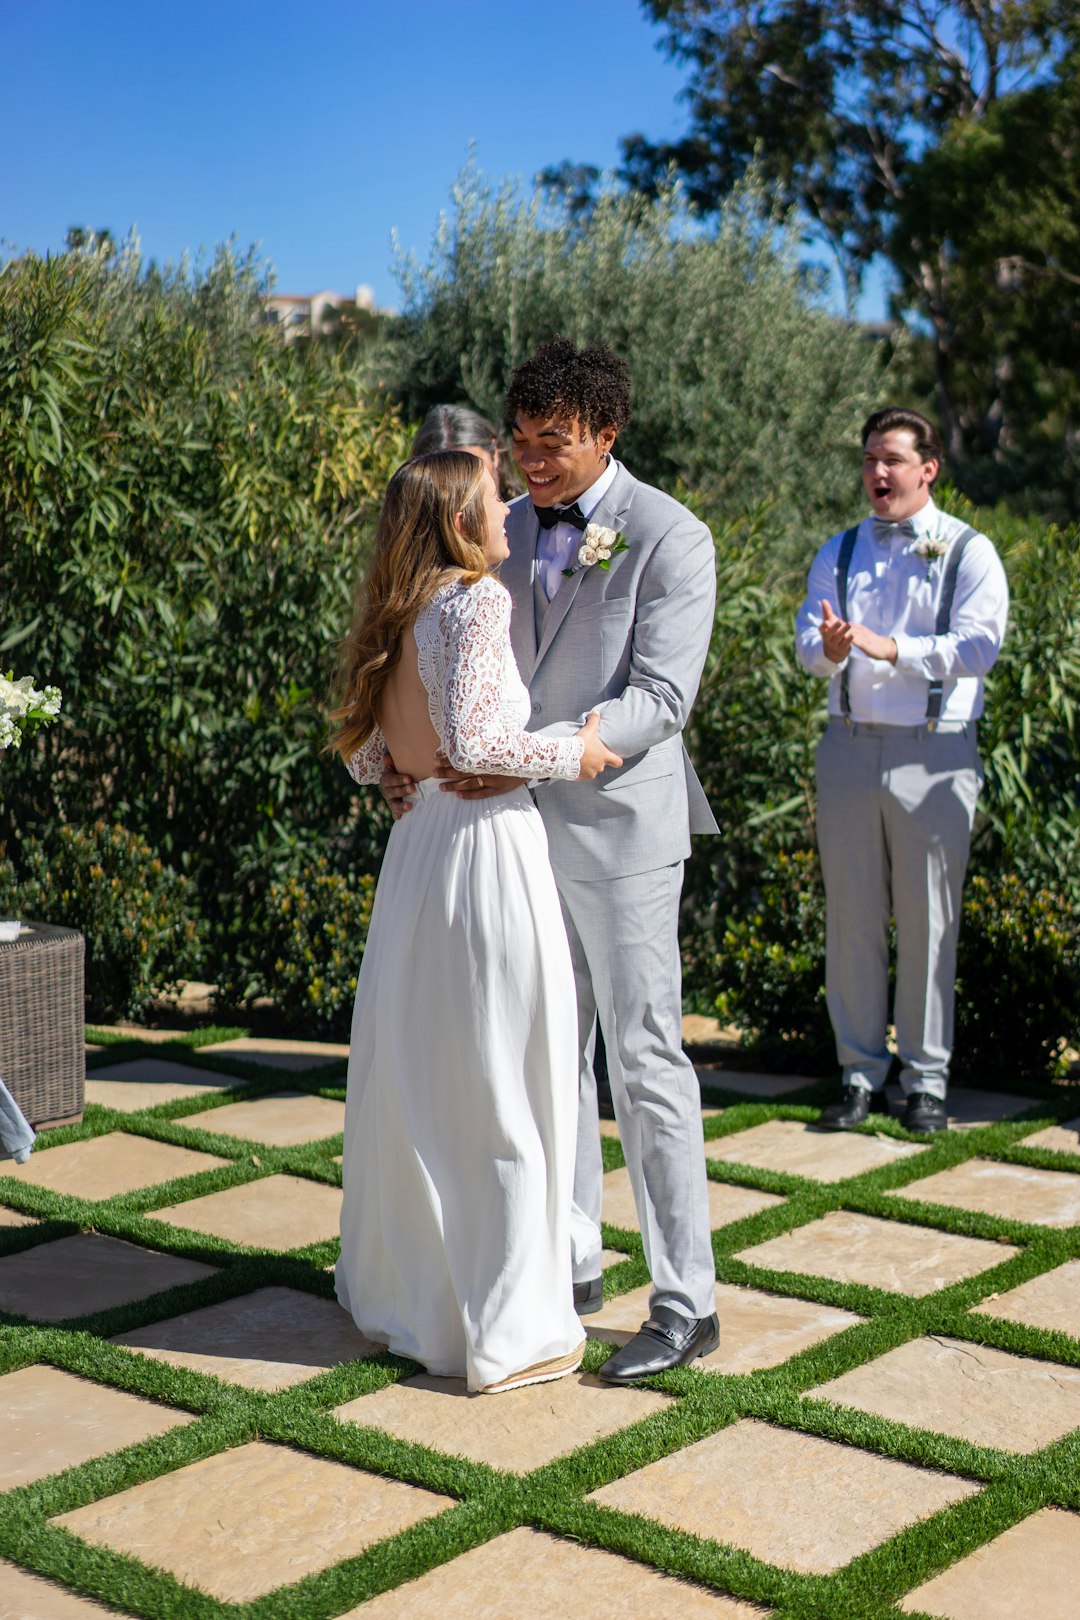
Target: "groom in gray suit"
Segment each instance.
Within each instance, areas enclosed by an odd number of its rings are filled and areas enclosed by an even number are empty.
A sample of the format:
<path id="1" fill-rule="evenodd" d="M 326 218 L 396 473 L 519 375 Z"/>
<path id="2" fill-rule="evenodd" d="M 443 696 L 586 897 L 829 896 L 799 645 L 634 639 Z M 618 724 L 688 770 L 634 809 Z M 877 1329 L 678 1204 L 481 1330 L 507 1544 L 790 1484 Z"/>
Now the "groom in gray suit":
<path id="1" fill-rule="evenodd" d="M 609 454 L 630 413 L 629 377 L 623 362 L 603 344 L 582 348 L 561 339 L 543 346 L 513 373 L 507 400 L 514 454 L 529 492 L 512 504 L 506 528 L 510 551 L 499 575 L 514 600 L 510 639 L 532 702 L 531 729 L 570 734 L 591 709 L 600 710 L 602 739 L 625 763 L 590 782 L 537 782 L 534 797 L 544 820 L 575 971 L 582 1052 L 573 1234 L 574 1296 L 580 1315 L 601 1309 L 601 1141 L 591 1055 L 596 1021 L 603 1033 L 614 1107 L 653 1285 L 648 1322 L 600 1369 L 600 1377 L 619 1384 L 687 1363 L 713 1350 L 719 1341 L 699 1090 L 681 1041 L 681 979 L 677 928 L 683 866 L 693 833 L 719 831 L 681 741 L 708 649 L 715 601 L 714 549 L 709 529 L 674 499 L 638 481 Z M 453 788 L 471 798 L 508 789 L 506 778 L 477 788 L 475 776 Z M 391 797 L 398 779 L 388 777 L 383 788 Z"/>

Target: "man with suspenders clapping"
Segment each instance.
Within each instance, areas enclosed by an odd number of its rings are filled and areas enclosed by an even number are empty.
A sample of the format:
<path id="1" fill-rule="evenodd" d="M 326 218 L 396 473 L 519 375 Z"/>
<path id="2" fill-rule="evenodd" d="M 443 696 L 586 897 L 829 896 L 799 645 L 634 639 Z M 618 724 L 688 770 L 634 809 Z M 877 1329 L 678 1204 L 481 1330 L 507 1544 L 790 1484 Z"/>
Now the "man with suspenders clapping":
<path id="1" fill-rule="evenodd" d="M 892 406 L 872 414 L 863 427 L 863 485 L 874 515 L 828 541 L 815 556 L 796 626 L 797 655 L 807 672 L 829 679 L 829 721 L 817 752 L 817 832 L 826 892 L 826 993 L 843 1074 L 844 1098 L 822 1112 L 821 1124 L 850 1129 L 885 1104 L 883 1090 L 891 1059 L 886 1044 L 890 919 L 896 919 L 897 954 L 894 1016 L 908 1129 L 925 1133 L 947 1128 L 946 1092 L 953 1034 L 954 982 L 962 890 L 981 771 L 974 725 L 982 712 L 984 679 L 999 653 L 1006 625 L 1008 593 L 1004 569 L 990 540 L 937 508 L 931 496 L 943 455 L 934 426 L 916 411 Z"/>

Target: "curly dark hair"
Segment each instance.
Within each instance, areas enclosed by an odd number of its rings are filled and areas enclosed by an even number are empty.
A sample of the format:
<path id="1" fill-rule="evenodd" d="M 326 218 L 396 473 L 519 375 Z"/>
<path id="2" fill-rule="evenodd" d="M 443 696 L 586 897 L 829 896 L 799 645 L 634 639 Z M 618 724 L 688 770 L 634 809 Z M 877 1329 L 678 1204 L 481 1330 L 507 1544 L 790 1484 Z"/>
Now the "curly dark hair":
<path id="1" fill-rule="evenodd" d="M 605 428 L 624 429 L 631 416 L 631 383 L 625 362 L 603 343 L 588 344 L 579 350 L 570 339 L 559 338 L 542 345 L 512 373 L 506 401 L 507 419 L 512 420 L 519 412 L 530 417 L 578 418 L 583 432 L 595 436 Z"/>

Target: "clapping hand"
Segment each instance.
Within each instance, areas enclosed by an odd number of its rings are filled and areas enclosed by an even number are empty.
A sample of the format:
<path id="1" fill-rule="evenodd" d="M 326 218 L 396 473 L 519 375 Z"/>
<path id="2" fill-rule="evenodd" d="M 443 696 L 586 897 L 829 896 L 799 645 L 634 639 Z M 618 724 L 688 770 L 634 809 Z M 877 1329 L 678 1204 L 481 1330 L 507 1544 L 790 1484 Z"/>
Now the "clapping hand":
<path id="1" fill-rule="evenodd" d="M 821 600 L 822 613 L 821 634 L 826 657 L 832 662 L 839 664 L 845 660 L 854 646 L 872 659 L 896 664 L 897 647 L 894 639 L 880 634 L 863 625 L 840 619 L 827 600 Z"/>

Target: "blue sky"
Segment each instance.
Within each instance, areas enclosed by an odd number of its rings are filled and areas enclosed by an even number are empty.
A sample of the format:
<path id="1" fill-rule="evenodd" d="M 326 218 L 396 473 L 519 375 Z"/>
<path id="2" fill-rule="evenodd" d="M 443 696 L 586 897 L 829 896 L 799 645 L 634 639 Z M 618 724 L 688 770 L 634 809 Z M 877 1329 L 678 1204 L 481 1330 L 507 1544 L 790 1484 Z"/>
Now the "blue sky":
<path id="1" fill-rule="evenodd" d="M 529 8 L 490 0 L 334 0 L 312 7 L 257 0 L 0 0 L 0 59 L 5 60 L 5 140 L 0 145 L 0 236 L 7 251 L 59 249 L 69 226 L 108 227 L 118 237 L 137 227 L 145 255 L 165 262 L 236 236 L 241 247 L 258 242 L 282 292 L 347 291 L 367 282 L 382 307 L 398 302 L 390 236 L 425 259 L 441 209 L 471 148 L 485 175 L 531 177 L 565 157 L 606 167 L 619 161 L 619 137 L 639 128 L 655 139 L 679 135 L 687 121 L 679 97 L 686 76 L 658 50 L 660 35 L 634 0 L 547 0 Z"/>

